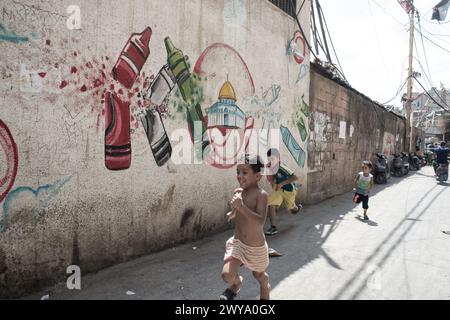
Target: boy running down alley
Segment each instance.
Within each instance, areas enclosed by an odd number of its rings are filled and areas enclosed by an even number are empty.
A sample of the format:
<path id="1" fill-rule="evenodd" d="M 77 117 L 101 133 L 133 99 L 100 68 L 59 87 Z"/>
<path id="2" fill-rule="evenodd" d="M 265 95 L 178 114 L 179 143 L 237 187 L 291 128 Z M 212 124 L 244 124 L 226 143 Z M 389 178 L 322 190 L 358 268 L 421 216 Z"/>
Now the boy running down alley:
<path id="1" fill-rule="evenodd" d="M 257 185 L 262 178 L 261 170 L 264 166 L 258 157 L 250 158 L 246 155 L 244 164 L 239 164 L 237 168 L 237 179 L 241 188 L 235 190 L 231 203 L 233 210 L 227 214 L 229 220 L 235 219 L 235 227 L 234 236 L 229 239 L 226 243 L 226 249 L 222 274 L 223 280 L 231 286 L 220 295 L 220 300 L 233 300 L 239 292 L 242 286 L 243 281 L 243 277 L 239 275 L 240 266 L 244 266 L 253 272 L 253 275 L 260 285 L 260 300 L 270 300 L 270 291 L 269 278 L 266 270 L 269 264 L 269 255 L 268 246 L 264 234 L 263 229 L 267 215 L 268 194 Z"/>
<path id="2" fill-rule="evenodd" d="M 270 228 L 264 233 L 270 236 L 278 233 L 277 224 L 277 210 L 284 202 L 288 210 L 293 214 L 297 214 L 302 207 L 300 204 L 296 205 L 296 198 L 297 190 L 294 184 L 299 178 L 290 170 L 285 166 L 281 164 L 279 149 L 272 148 L 267 153 L 269 160 L 269 168 L 273 175 L 269 178 L 268 178 L 272 185 L 273 191 L 270 195 L 269 200 L 269 212 Z"/>
<path id="3" fill-rule="evenodd" d="M 362 168 L 363 172 L 359 172 L 354 181 L 355 185 L 354 191 L 356 192 L 354 196 L 353 201 L 358 204 L 362 201 L 364 212 L 364 220 L 369 220 L 369 217 L 367 215 L 369 197 L 369 193 L 373 187 L 373 177 L 370 173 L 373 164 L 369 161 L 363 161 Z"/>

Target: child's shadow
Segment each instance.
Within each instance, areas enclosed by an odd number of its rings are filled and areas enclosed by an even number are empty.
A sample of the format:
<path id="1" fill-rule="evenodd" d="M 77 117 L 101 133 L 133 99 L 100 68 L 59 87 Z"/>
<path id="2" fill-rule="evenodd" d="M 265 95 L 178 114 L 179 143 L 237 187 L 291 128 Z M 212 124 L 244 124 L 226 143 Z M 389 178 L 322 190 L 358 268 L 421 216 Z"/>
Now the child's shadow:
<path id="1" fill-rule="evenodd" d="M 377 225 L 379 224 L 374 221 L 369 220 L 365 220 L 358 216 L 354 218 L 362 222 L 366 223 L 370 226 L 377 227 L 375 226 L 379 226 Z"/>

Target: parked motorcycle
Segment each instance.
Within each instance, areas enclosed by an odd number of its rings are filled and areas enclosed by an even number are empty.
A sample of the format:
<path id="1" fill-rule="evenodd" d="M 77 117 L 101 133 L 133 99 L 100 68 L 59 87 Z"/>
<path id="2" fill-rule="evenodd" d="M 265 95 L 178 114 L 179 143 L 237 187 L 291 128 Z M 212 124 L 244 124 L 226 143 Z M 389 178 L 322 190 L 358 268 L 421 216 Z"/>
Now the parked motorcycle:
<path id="1" fill-rule="evenodd" d="M 409 174 L 410 167 L 409 162 L 409 155 L 407 153 L 403 152 L 402 151 L 401 155 L 403 163 L 403 175 L 405 175 Z"/>
<path id="2" fill-rule="evenodd" d="M 420 170 L 421 168 L 421 161 L 417 155 L 413 153 L 410 153 L 409 156 L 409 162 L 411 170 Z"/>
<path id="3" fill-rule="evenodd" d="M 390 172 L 388 162 L 386 156 L 380 153 L 376 153 L 377 158 L 374 167 L 373 171 L 374 175 L 374 179 L 375 183 L 380 184 L 388 183 L 387 182 L 387 180 L 390 176 Z"/>
<path id="4" fill-rule="evenodd" d="M 392 172 L 394 176 L 399 177 L 403 176 L 404 174 L 404 167 L 402 158 L 400 154 L 395 154 L 393 159 L 392 166 Z"/>
<path id="5" fill-rule="evenodd" d="M 428 163 L 425 157 L 421 155 L 417 155 L 417 156 L 419 159 L 422 167 L 426 166 Z"/>

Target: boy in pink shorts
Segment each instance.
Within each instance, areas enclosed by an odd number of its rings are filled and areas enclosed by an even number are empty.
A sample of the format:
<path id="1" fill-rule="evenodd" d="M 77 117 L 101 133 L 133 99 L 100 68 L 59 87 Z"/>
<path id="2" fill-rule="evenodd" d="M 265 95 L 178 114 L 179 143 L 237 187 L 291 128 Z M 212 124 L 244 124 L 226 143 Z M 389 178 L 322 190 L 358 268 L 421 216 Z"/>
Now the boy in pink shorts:
<path id="1" fill-rule="evenodd" d="M 261 170 L 264 166 L 258 157 L 251 158 L 246 154 L 244 164 L 239 164 L 237 168 L 237 178 L 241 188 L 235 190 L 234 196 L 230 202 L 233 210 L 227 214 L 229 220 L 235 219 L 235 227 L 234 236 L 227 241 L 222 274 L 223 280 L 230 285 L 220 296 L 220 300 L 233 300 L 239 292 L 242 286 L 243 281 L 243 277 L 239 275 L 240 266 L 244 266 L 253 272 L 253 275 L 260 285 L 260 300 L 270 300 L 270 287 L 268 274 L 266 272 L 269 262 L 269 256 L 268 247 L 263 230 L 267 214 L 268 194 L 257 185 L 262 178 Z"/>

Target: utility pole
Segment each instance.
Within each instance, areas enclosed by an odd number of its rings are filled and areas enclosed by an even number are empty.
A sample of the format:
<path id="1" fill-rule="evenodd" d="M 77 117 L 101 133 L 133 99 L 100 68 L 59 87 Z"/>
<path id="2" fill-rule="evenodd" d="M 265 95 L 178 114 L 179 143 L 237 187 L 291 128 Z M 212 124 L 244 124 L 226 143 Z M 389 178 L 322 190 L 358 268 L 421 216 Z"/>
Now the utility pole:
<path id="1" fill-rule="evenodd" d="M 407 94 L 405 106 L 406 110 L 406 118 L 405 139 L 404 143 L 405 151 L 410 152 L 413 150 L 412 131 L 411 111 L 413 82 L 413 56 L 414 34 L 414 18 L 415 12 L 414 1 L 410 0 L 411 7 L 410 16 L 409 53 L 409 62 L 408 77 Z"/>

